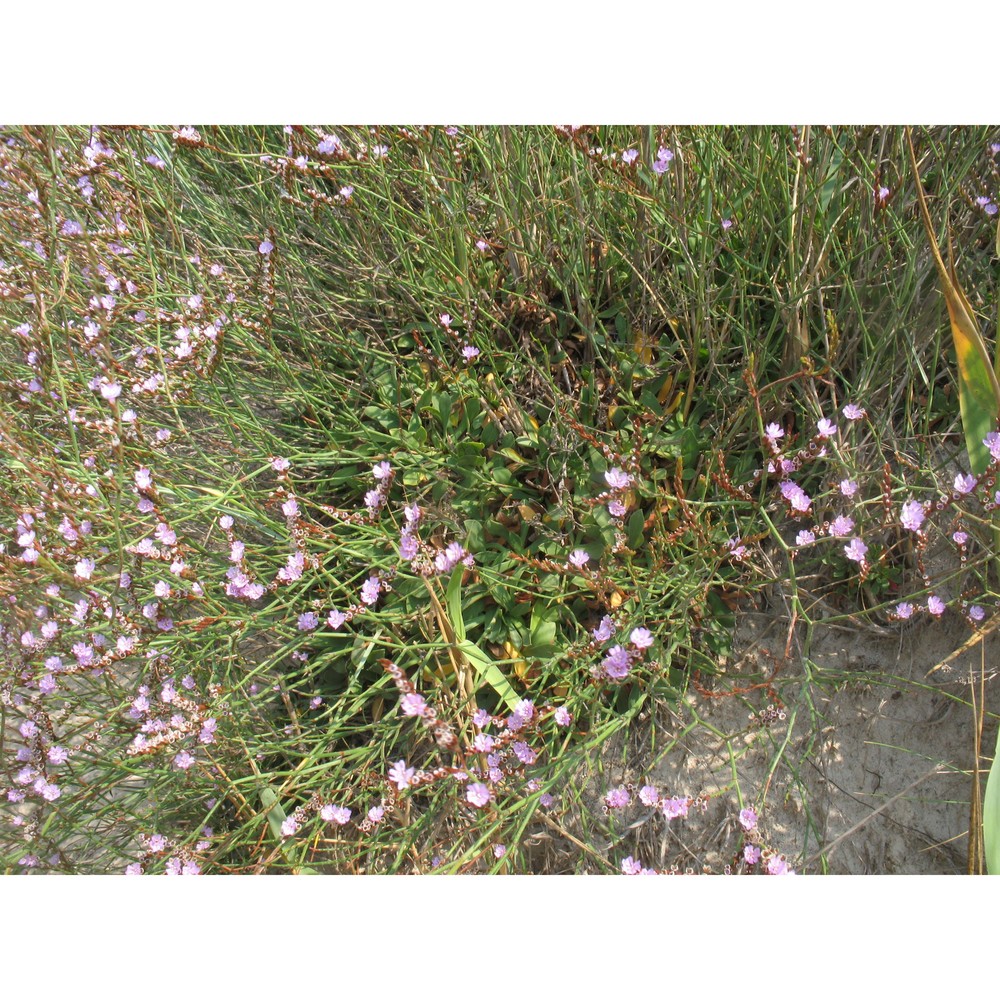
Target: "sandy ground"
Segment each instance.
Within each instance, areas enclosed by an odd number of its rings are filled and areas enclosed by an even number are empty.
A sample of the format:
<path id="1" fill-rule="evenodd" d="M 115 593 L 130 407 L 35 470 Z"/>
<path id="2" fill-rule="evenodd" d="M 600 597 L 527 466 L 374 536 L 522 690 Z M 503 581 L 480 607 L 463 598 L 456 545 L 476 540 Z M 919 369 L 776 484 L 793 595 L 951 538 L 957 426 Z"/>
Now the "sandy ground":
<path id="1" fill-rule="evenodd" d="M 681 706 L 658 709 L 632 747 L 610 748 L 593 789 L 615 783 L 614 760 L 629 760 L 640 746 L 661 748 L 643 770 L 617 774 L 637 788 L 650 782 L 669 795 L 708 796 L 707 809 L 668 823 L 652 809 L 608 818 L 612 834 L 606 857 L 616 865 L 630 853 L 650 867 L 722 871 L 740 849 L 737 787 L 745 804 L 757 807 L 763 840 L 800 872 L 846 874 L 958 874 L 966 872 L 974 737 L 969 675 L 999 662 L 1000 629 L 953 657 L 972 635 L 968 625 L 951 611 L 941 621 L 927 620 L 908 626 L 814 627 L 808 677 L 800 653 L 783 662 L 774 684 L 784 704 L 784 717 L 766 726 L 752 725 L 749 717 L 771 705 L 763 688 L 724 698 L 692 692 Z M 729 678 L 713 683 L 715 692 L 740 684 L 741 669 L 750 674 L 772 660 L 760 650 L 785 650 L 788 623 L 769 611 L 744 610 L 739 616 Z M 983 744 L 988 769 L 996 738 L 996 722 L 987 717 Z M 1000 682 L 986 680 L 986 709 L 1000 711 Z"/>

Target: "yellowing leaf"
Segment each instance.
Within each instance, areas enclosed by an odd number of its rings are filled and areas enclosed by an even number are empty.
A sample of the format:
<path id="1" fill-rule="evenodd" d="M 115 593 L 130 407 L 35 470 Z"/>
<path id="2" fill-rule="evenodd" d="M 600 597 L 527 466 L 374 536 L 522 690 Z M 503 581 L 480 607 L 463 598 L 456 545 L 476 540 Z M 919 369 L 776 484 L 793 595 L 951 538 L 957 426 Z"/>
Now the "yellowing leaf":
<path id="1" fill-rule="evenodd" d="M 982 439 L 996 428 L 997 417 L 1000 412 L 1000 387 L 971 305 L 958 283 L 953 260 L 950 237 L 948 244 L 948 262 L 946 266 L 939 250 L 925 197 L 910 132 L 906 129 L 910 157 L 916 180 L 919 206 L 943 289 L 949 316 L 958 369 L 959 401 L 971 471 L 978 476 L 989 465 L 990 455 Z"/>

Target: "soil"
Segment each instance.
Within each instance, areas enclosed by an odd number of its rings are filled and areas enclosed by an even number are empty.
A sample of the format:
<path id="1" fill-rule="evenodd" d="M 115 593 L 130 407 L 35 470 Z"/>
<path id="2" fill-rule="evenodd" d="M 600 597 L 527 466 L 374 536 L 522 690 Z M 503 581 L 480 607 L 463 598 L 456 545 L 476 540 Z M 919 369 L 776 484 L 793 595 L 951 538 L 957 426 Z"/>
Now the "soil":
<path id="1" fill-rule="evenodd" d="M 708 805 L 668 824 L 655 809 L 640 817 L 608 817 L 613 834 L 605 856 L 617 866 L 630 853 L 648 867 L 721 871 L 735 860 L 742 844 L 737 787 L 745 805 L 756 807 L 763 844 L 786 856 L 790 866 L 800 873 L 867 874 L 961 874 L 967 871 L 969 821 L 974 762 L 974 727 L 970 680 L 979 678 L 986 663 L 986 712 L 1000 711 L 1000 689 L 991 677 L 1000 638 L 988 621 L 975 642 L 969 625 L 954 612 L 905 627 L 814 625 L 807 665 L 794 636 L 791 657 L 774 659 L 788 640 L 788 622 L 770 611 L 744 610 L 738 618 L 732 676 L 649 719 L 640 743 L 663 748 L 643 771 L 620 775 L 636 787 L 653 783 L 664 795 L 706 796 Z M 772 685 L 783 704 L 778 718 L 762 726 L 750 718 L 774 705 L 764 686 L 731 696 L 748 665 L 781 663 Z M 616 785 L 613 760 L 637 759 L 620 747 L 607 749 L 601 779 L 593 784 L 594 791 Z M 980 766 L 988 770 L 997 736 L 996 720 L 987 713 Z"/>

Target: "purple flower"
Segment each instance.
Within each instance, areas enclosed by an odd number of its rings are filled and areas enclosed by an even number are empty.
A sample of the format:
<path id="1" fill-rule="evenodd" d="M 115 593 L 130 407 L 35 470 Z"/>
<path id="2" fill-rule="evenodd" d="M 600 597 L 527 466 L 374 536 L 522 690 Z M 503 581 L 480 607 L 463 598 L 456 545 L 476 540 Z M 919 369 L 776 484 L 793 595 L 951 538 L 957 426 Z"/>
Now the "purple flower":
<path id="1" fill-rule="evenodd" d="M 811 543 L 815 541 L 815 534 L 810 530 L 802 530 L 797 533 L 796 540 L 796 545 L 801 546 Z"/>
<path id="2" fill-rule="evenodd" d="M 289 816 L 281 823 L 281 833 L 283 837 L 289 837 L 294 835 L 299 829 L 299 823 L 293 816 Z"/>
<path id="3" fill-rule="evenodd" d="M 761 854 L 760 848 L 751 844 L 744 845 L 744 859 L 748 865 L 754 865 L 760 860 Z"/>
<path id="4" fill-rule="evenodd" d="M 178 769 L 185 770 L 190 768 L 194 764 L 194 759 L 190 753 L 186 751 L 180 751 L 174 758 L 174 764 Z"/>
<path id="5" fill-rule="evenodd" d="M 346 620 L 346 614 L 336 610 L 331 610 L 328 616 L 327 623 L 334 631 L 339 630 Z"/>
<path id="6" fill-rule="evenodd" d="M 289 498 L 282 504 L 281 508 L 282 512 L 286 518 L 291 518 L 299 516 L 300 510 L 298 504 L 295 498 Z"/>
<path id="7" fill-rule="evenodd" d="M 968 612 L 970 618 L 975 621 L 982 621 L 985 615 L 984 609 L 978 605 L 973 605 L 969 607 Z"/>
<path id="8" fill-rule="evenodd" d="M 607 508 L 610 514 L 614 517 L 623 517 L 625 514 L 627 509 L 623 503 L 616 499 L 609 502 Z"/>
<path id="9" fill-rule="evenodd" d="M 369 606 L 373 605 L 377 602 L 382 586 L 381 580 L 376 576 L 370 576 L 361 587 L 361 598 L 362 602 Z"/>
<path id="10" fill-rule="evenodd" d="M 400 558 L 408 562 L 413 560 L 417 555 L 419 551 L 419 544 L 417 539 L 413 534 L 405 530 L 401 534 L 399 548 L 400 554 Z"/>
<path id="11" fill-rule="evenodd" d="M 856 481 L 849 479 L 845 479 L 840 482 L 839 487 L 841 492 L 845 497 L 850 498 L 854 497 L 858 491 L 859 487 Z"/>
<path id="12" fill-rule="evenodd" d="M 337 152 L 342 149 L 342 145 L 337 135 L 324 135 L 320 142 L 318 143 L 316 148 L 318 153 L 323 154 L 331 154 Z"/>
<path id="13" fill-rule="evenodd" d="M 874 191 L 874 197 L 877 204 L 884 205 L 889 197 L 890 189 L 884 186 L 881 186 Z"/>
<path id="14" fill-rule="evenodd" d="M 402 791 L 412 784 L 415 773 L 415 768 L 407 768 L 405 760 L 399 760 L 390 769 L 388 773 L 388 778 L 396 784 L 398 790 Z"/>
<path id="15" fill-rule="evenodd" d="M 115 382 L 105 382 L 100 387 L 101 396 L 108 401 L 113 401 L 117 399 L 121 392 L 121 386 Z"/>
<path id="16" fill-rule="evenodd" d="M 927 605 L 927 611 L 932 615 L 936 617 L 941 616 L 945 609 L 945 604 L 937 595 L 932 595 L 928 598 Z"/>
<path id="17" fill-rule="evenodd" d="M 377 481 L 384 481 L 389 479 L 392 473 L 391 466 L 388 462 L 383 461 L 378 463 L 373 467 L 372 474 Z"/>
<path id="18" fill-rule="evenodd" d="M 467 801 L 478 808 L 484 808 L 492 800 L 493 795 L 490 789 L 484 783 L 476 782 L 469 785 L 466 795 Z"/>
<path id="19" fill-rule="evenodd" d="M 586 550 L 580 549 L 576 549 L 569 556 L 569 563 L 581 570 L 590 561 L 590 555 Z"/>
<path id="20" fill-rule="evenodd" d="M 747 555 L 747 550 L 745 546 L 739 543 L 739 539 L 735 538 L 729 538 L 726 543 L 732 558 L 739 561 L 745 559 Z"/>
<path id="21" fill-rule="evenodd" d="M 631 798 L 627 789 L 623 785 L 611 790 L 605 795 L 605 802 L 610 809 L 623 808 L 629 805 Z"/>
<path id="22" fill-rule="evenodd" d="M 968 541 L 968 534 L 963 531 L 955 531 L 952 536 L 953 541 L 958 545 L 963 547 Z"/>
<path id="23" fill-rule="evenodd" d="M 847 537 L 853 530 L 855 526 L 853 519 L 846 516 L 840 515 L 831 522 L 829 528 L 829 533 L 831 537 Z"/>
<path id="24" fill-rule="evenodd" d="M 352 813 L 350 809 L 346 807 L 329 804 L 324 806 L 320 811 L 320 815 L 323 820 L 341 825 L 345 825 L 350 820 Z"/>
<path id="25" fill-rule="evenodd" d="M 571 714 L 564 706 L 560 706 L 554 713 L 554 719 L 557 725 L 565 727 L 570 725 L 572 720 Z"/>
<path id="26" fill-rule="evenodd" d="M 919 531 L 925 518 L 925 513 L 924 506 L 919 502 L 915 500 L 910 500 L 903 504 L 900 516 L 900 522 L 903 527 L 912 531 Z"/>
<path id="27" fill-rule="evenodd" d="M 638 875 L 641 871 L 642 865 L 631 856 L 627 856 L 621 863 L 621 869 L 624 875 Z"/>
<path id="28" fill-rule="evenodd" d="M 605 479 L 609 487 L 613 489 L 623 489 L 628 487 L 631 483 L 633 477 L 622 470 L 614 467 L 604 473 Z"/>
<path id="29" fill-rule="evenodd" d="M 853 403 L 846 404 L 841 412 L 845 418 L 850 421 L 856 421 L 865 417 L 866 411 L 861 407 Z"/>
<path id="30" fill-rule="evenodd" d="M 480 350 L 476 347 L 471 345 L 467 345 L 462 348 L 461 352 L 466 362 L 471 361 L 480 355 Z"/>
<path id="31" fill-rule="evenodd" d="M 859 563 L 864 563 L 866 553 L 868 548 L 860 538 L 854 537 L 844 548 L 845 555 L 848 559 Z"/>
<path id="32" fill-rule="evenodd" d="M 318 615 L 311 611 L 302 614 L 298 617 L 297 624 L 298 631 L 311 631 L 318 627 L 319 621 Z"/>
<path id="33" fill-rule="evenodd" d="M 895 615 L 899 618 L 905 620 L 911 617 L 914 611 L 914 606 L 910 603 L 905 601 L 898 604 L 895 610 Z"/>
<path id="34" fill-rule="evenodd" d="M 77 562 L 75 568 L 75 575 L 78 579 L 85 580 L 89 580 L 95 568 L 95 563 L 93 559 L 85 558 Z"/>
<path id="35" fill-rule="evenodd" d="M 975 488 L 977 481 L 975 477 L 971 475 L 964 475 L 960 473 L 956 475 L 954 482 L 954 488 L 957 493 L 961 495 L 966 495 L 972 492 Z"/>
<path id="36" fill-rule="evenodd" d="M 638 156 L 638 150 L 634 149 L 630 149 L 622 152 L 622 160 L 626 165 L 630 165 L 635 161 Z"/>
<path id="37" fill-rule="evenodd" d="M 728 231 L 734 224 L 732 219 L 728 218 L 724 218 L 721 222 L 721 227 L 724 231 Z"/>
<path id="38" fill-rule="evenodd" d="M 628 675 L 631 664 L 629 651 L 620 645 L 615 645 L 607 654 L 602 662 L 602 666 L 607 676 L 612 679 L 619 680 L 623 679 Z"/>
<path id="39" fill-rule="evenodd" d="M 266 239 L 259 244 L 258 249 L 259 253 L 266 256 L 272 252 L 274 248 L 274 244 L 270 240 Z"/>
<path id="40" fill-rule="evenodd" d="M 650 785 L 644 785 L 639 792 L 639 799 L 645 806 L 654 807 L 658 806 L 660 799 L 659 793 L 655 787 Z"/>
<path id="41" fill-rule="evenodd" d="M 782 856 L 774 856 L 767 861 L 766 869 L 769 875 L 784 875 L 793 874 L 786 861 Z"/>
<path id="42" fill-rule="evenodd" d="M 752 807 L 746 807 L 739 812 L 739 821 L 742 827 L 748 832 L 754 829 L 757 823 L 757 815 L 755 811 Z"/>
<path id="43" fill-rule="evenodd" d="M 831 437 L 836 433 L 837 427 L 828 418 L 822 418 L 817 425 L 817 433 L 820 438 L 826 439 Z"/>
<path id="44" fill-rule="evenodd" d="M 769 423 L 765 429 L 765 437 L 773 443 L 785 435 L 785 431 L 778 423 Z"/>
<path id="45" fill-rule="evenodd" d="M 689 807 L 689 800 L 685 797 L 674 797 L 669 799 L 665 799 L 661 801 L 661 812 L 668 821 L 674 818 L 682 818 L 687 816 Z"/>
<path id="46" fill-rule="evenodd" d="M 983 444 L 989 449 L 991 456 L 994 461 L 1000 461 L 1000 435 L 996 432 L 989 432 L 983 440 Z"/>
<path id="47" fill-rule="evenodd" d="M 652 165 L 653 171 L 659 175 L 663 175 L 668 170 L 670 162 L 674 156 L 673 152 L 669 148 L 663 147 L 659 147 L 656 161 Z"/>
<path id="48" fill-rule="evenodd" d="M 611 617 L 606 615 L 602 619 L 598 627 L 592 631 L 594 638 L 597 642 L 604 642 L 611 638 L 612 635 L 615 631 L 615 627 Z"/>

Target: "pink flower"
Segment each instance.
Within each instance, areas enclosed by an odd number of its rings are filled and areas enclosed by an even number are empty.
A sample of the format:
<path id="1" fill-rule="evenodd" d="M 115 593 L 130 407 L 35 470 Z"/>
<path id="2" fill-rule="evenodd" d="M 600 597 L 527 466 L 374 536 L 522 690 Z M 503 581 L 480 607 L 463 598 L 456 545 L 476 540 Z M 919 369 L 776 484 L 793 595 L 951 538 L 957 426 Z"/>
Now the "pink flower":
<path id="1" fill-rule="evenodd" d="M 757 823 L 757 815 L 755 811 L 752 807 L 746 807 L 739 812 L 739 821 L 742 827 L 748 832 L 754 829 Z"/>
<path id="2" fill-rule="evenodd" d="M 332 805 L 326 805 L 320 810 L 320 815 L 323 820 L 341 825 L 345 825 L 351 818 L 352 812 L 349 808 L 341 806 L 336 806 Z"/>
<path id="3" fill-rule="evenodd" d="M 937 595 L 932 595 L 928 598 L 927 605 L 927 611 L 932 615 L 936 617 L 941 616 L 945 609 L 945 604 Z"/>
<path id="4" fill-rule="evenodd" d="M 635 628 L 630 635 L 630 641 L 636 648 L 643 649 L 648 648 L 654 644 L 654 638 L 651 632 L 644 628 Z"/>
<path id="5" fill-rule="evenodd" d="M 563 706 L 561 706 L 554 712 L 554 719 L 557 725 L 565 727 L 571 725 L 572 717 L 569 711 Z"/>
<path id="6" fill-rule="evenodd" d="M 910 500 L 903 504 L 901 511 L 900 520 L 901 525 L 905 528 L 912 531 L 919 531 L 925 518 L 925 511 L 923 505 L 919 502 L 915 500 Z"/>
<path id="7" fill-rule="evenodd" d="M 400 699 L 400 707 L 404 714 L 408 716 L 423 716 L 427 714 L 428 708 L 426 701 L 422 696 L 416 693 L 407 693 Z"/>
<path id="8" fill-rule="evenodd" d="M 625 514 L 627 509 L 623 503 L 618 500 L 613 500 L 606 505 L 609 512 L 613 517 L 623 517 Z"/>
<path id="9" fill-rule="evenodd" d="M 493 795 L 490 789 L 484 783 L 476 782 L 469 785 L 466 795 L 467 801 L 478 808 L 484 808 L 492 800 Z"/>
<path id="10" fill-rule="evenodd" d="M 605 801 L 609 809 L 623 808 L 629 805 L 631 797 L 627 789 L 623 785 L 611 790 L 605 796 Z"/>
<path id="11" fill-rule="evenodd" d="M 266 239 L 259 244 L 258 249 L 259 253 L 266 256 L 272 252 L 274 248 L 274 244 L 270 240 Z"/>
<path id="12" fill-rule="evenodd" d="M 843 416 L 850 421 L 856 421 L 864 418 L 867 412 L 861 407 L 853 403 L 848 403 L 841 411 Z"/>
<path id="13" fill-rule="evenodd" d="M 377 602 L 381 589 L 382 584 L 380 579 L 376 576 L 370 576 L 361 587 L 361 599 L 364 604 L 371 606 Z"/>
<path id="14" fill-rule="evenodd" d="M 848 559 L 859 563 L 864 563 L 866 553 L 868 548 L 860 538 L 854 537 L 844 548 L 845 555 Z"/>
<path id="15" fill-rule="evenodd" d="M 407 768 L 405 760 L 399 760 L 390 769 L 388 773 L 389 780 L 395 782 L 398 790 L 403 791 L 412 784 L 415 773 L 415 768 Z"/>
<path id="16" fill-rule="evenodd" d="M 785 435 L 785 431 L 778 423 L 769 423 L 765 429 L 765 437 L 773 443 Z"/>
<path id="17" fill-rule="evenodd" d="M 606 481 L 609 487 L 613 489 L 623 489 L 628 487 L 632 481 L 633 477 L 617 467 L 606 471 L 604 475 Z"/>
<path id="18" fill-rule="evenodd" d="M 383 461 L 378 463 L 373 467 L 372 474 L 377 481 L 384 481 L 389 479 L 392 473 L 391 466 L 388 462 Z"/>
<path id="19" fill-rule="evenodd" d="M 895 610 L 895 615 L 899 618 L 905 620 L 911 617 L 914 611 L 914 606 L 910 603 L 905 601 L 898 604 Z"/>
<path id="20" fill-rule="evenodd" d="M 831 437 L 836 433 L 837 427 L 828 418 L 822 418 L 817 425 L 817 433 L 820 438 L 826 439 Z"/>
<path id="21" fill-rule="evenodd" d="M 589 561 L 590 557 L 589 553 L 582 549 L 576 549 L 569 556 L 569 563 L 581 570 Z"/>
<path id="22" fill-rule="evenodd" d="M 800 530 L 796 537 L 796 545 L 801 546 L 815 542 L 815 534 L 810 530 Z"/>
<path id="23" fill-rule="evenodd" d="M 854 497 L 858 491 L 859 487 L 856 481 L 849 479 L 845 479 L 840 482 L 839 487 L 841 492 L 845 497 L 850 498 Z"/>

